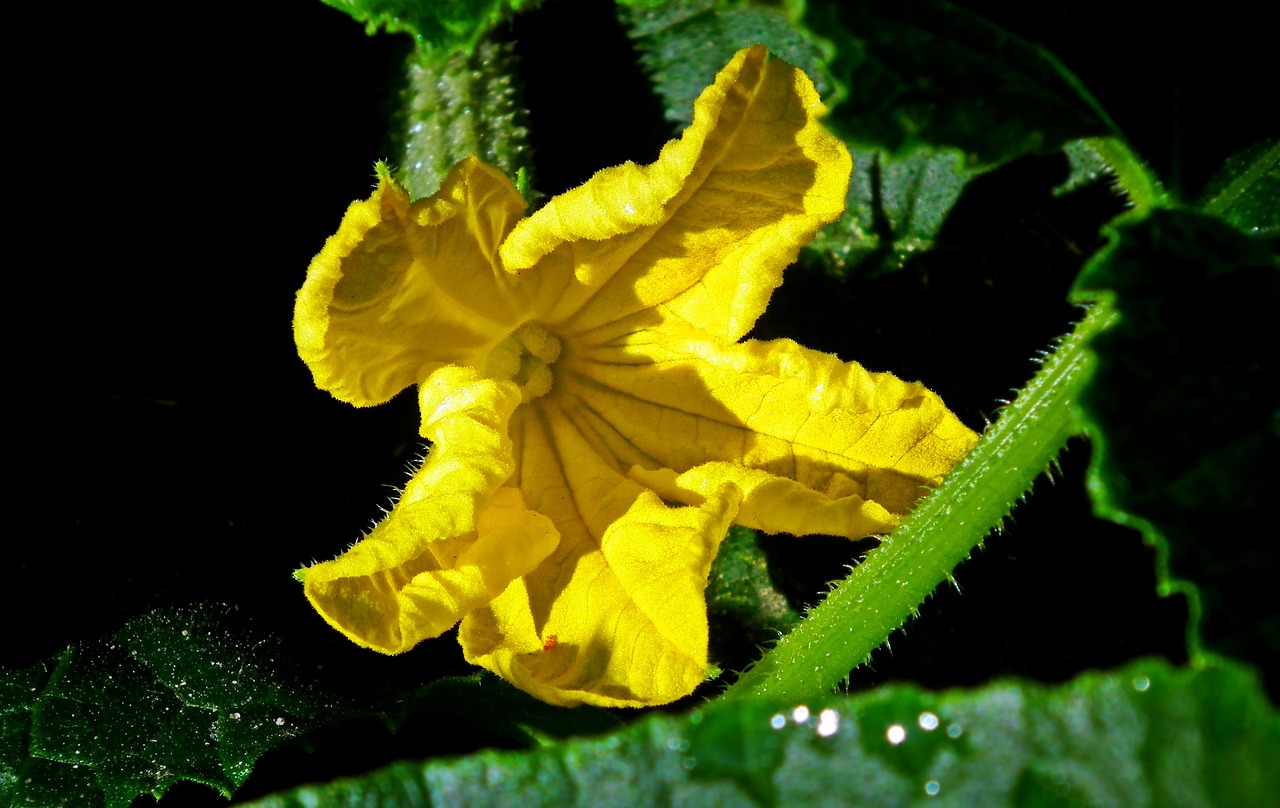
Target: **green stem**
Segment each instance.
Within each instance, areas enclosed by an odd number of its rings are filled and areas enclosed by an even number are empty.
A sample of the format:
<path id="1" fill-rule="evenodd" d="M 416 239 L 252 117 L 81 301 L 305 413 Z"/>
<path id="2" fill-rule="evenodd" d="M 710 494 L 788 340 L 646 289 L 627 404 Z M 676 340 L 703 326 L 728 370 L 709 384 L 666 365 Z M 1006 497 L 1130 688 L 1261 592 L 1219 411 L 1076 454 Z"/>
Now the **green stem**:
<path id="1" fill-rule="evenodd" d="M 724 693 L 727 698 L 762 696 L 784 700 L 800 700 L 830 692 L 913 615 L 921 604 L 1009 513 L 1071 436 L 1080 431 L 1072 407 L 1087 378 L 1088 358 L 1083 346 L 1091 336 L 1104 328 L 1113 316 L 1108 306 L 1097 304 L 1046 359 L 1038 373 L 985 432 L 977 446 L 931 495 L 798 625 Z"/>
<path id="2" fill-rule="evenodd" d="M 1094 150 L 1114 173 L 1117 185 L 1129 198 L 1135 209 L 1144 212 L 1154 208 L 1170 206 L 1170 196 L 1153 172 L 1132 150 L 1122 138 L 1116 137 L 1091 138 L 1084 141 L 1088 147 Z"/>
<path id="3" fill-rule="evenodd" d="M 399 107 L 391 123 L 392 152 L 398 165 L 396 177 L 416 200 L 435 193 L 452 167 L 466 156 L 476 155 L 514 180 L 521 171 L 527 176 L 531 161 L 525 117 L 515 71 L 515 60 L 510 46 L 482 39 L 470 53 L 415 49 L 408 56 Z"/>

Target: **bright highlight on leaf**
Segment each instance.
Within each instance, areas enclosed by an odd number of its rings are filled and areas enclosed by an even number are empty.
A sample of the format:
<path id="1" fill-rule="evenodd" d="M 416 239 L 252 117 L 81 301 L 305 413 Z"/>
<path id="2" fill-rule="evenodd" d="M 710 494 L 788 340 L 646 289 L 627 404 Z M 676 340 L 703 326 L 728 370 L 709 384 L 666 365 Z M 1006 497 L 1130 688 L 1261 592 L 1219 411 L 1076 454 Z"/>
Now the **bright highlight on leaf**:
<path id="1" fill-rule="evenodd" d="M 413 203 L 381 165 L 379 187 L 368 200 L 355 203 L 313 263 L 298 297 L 294 323 L 297 345 L 320 387 L 357 406 L 379 404 L 415 383 L 430 454 L 388 516 L 347 554 L 305 570 L 305 594 L 325 620 L 358 644 L 396 654 L 461 622 L 459 636 L 466 658 L 550 703 L 634 706 L 669 702 L 692 692 L 708 671 L 705 589 L 710 563 L 731 524 L 793 534 L 830 533 L 854 538 L 891 529 L 927 486 L 935 485 L 977 438 L 928 389 L 783 341 L 743 341 L 801 247 L 842 211 L 852 165 L 846 148 L 818 123 L 825 110 L 806 75 L 756 46 L 739 52 L 696 101 L 693 124 L 650 165 L 608 168 L 523 220 L 524 201 L 505 177 L 471 157 L 456 165 L 436 195 Z"/>

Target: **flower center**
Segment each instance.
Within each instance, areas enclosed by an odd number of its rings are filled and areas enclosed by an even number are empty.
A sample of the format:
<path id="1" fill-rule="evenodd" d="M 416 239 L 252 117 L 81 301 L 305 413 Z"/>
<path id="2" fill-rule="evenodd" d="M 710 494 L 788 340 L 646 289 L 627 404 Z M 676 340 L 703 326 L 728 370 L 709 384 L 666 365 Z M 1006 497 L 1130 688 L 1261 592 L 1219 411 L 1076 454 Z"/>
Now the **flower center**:
<path id="1" fill-rule="evenodd" d="M 553 379 L 551 367 L 562 352 L 560 339 L 548 331 L 541 323 L 531 321 L 519 327 L 490 351 L 486 359 L 484 373 L 491 378 L 511 380 L 520 386 L 523 402 L 529 402 L 551 391 Z"/>

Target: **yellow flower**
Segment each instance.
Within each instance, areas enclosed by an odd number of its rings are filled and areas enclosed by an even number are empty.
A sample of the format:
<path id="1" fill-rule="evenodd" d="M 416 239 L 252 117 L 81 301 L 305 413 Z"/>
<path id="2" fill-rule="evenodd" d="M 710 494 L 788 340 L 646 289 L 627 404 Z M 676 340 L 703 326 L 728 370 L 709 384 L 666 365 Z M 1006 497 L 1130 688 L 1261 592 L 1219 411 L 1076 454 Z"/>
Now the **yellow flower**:
<path id="1" fill-rule="evenodd" d="M 379 165 L 379 186 L 368 200 L 354 203 L 311 267 L 297 300 L 294 324 L 297 346 L 320 387 L 357 406 L 375 405 L 417 384 L 424 436 L 432 450 L 388 516 L 346 554 L 305 570 L 305 594 L 327 622 L 360 645 L 393 655 L 459 625 L 465 657 L 548 703 L 632 706 L 665 703 L 691 693 L 708 671 L 705 587 L 710 563 L 731 523 L 773 532 L 859 536 L 888 531 L 972 444 L 976 437 L 928 390 L 786 341 L 740 341 L 761 314 L 788 264 L 821 226 L 840 215 L 852 167 L 846 147 L 817 123 L 825 110 L 805 74 L 755 47 L 739 52 L 697 100 L 693 124 L 650 165 L 610 167 L 523 220 L 524 201 L 506 178 L 472 157 L 457 164 L 433 197 L 413 202 Z"/>

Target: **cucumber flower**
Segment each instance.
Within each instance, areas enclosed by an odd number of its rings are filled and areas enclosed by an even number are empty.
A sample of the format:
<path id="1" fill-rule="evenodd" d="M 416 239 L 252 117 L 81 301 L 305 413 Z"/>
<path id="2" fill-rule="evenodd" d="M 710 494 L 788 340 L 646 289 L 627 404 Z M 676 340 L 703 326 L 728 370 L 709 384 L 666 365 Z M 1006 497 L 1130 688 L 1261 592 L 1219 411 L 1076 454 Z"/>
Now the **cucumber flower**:
<path id="1" fill-rule="evenodd" d="M 743 340 L 803 245 L 842 212 L 852 166 L 846 147 L 818 123 L 825 110 L 807 76 L 757 46 L 739 52 L 696 101 L 693 122 L 651 165 L 610 167 L 523 219 L 526 204 L 507 178 L 473 157 L 456 164 L 434 196 L 412 202 L 383 164 L 371 198 L 354 203 L 312 264 L 295 304 L 296 345 L 319 387 L 356 406 L 376 405 L 415 385 L 429 453 L 385 518 L 345 554 L 302 571 L 306 596 L 328 623 L 361 646 L 394 655 L 456 626 L 465 657 L 542 700 L 561 705 L 643 706 L 669 702 L 689 694 L 708 674 L 708 627 L 704 592 L 711 563 L 731 524 L 776 533 L 863 536 L 890 531 L 928 486 L 935 485 L 977 438 L 928 389 L 786 341 Z"/>

